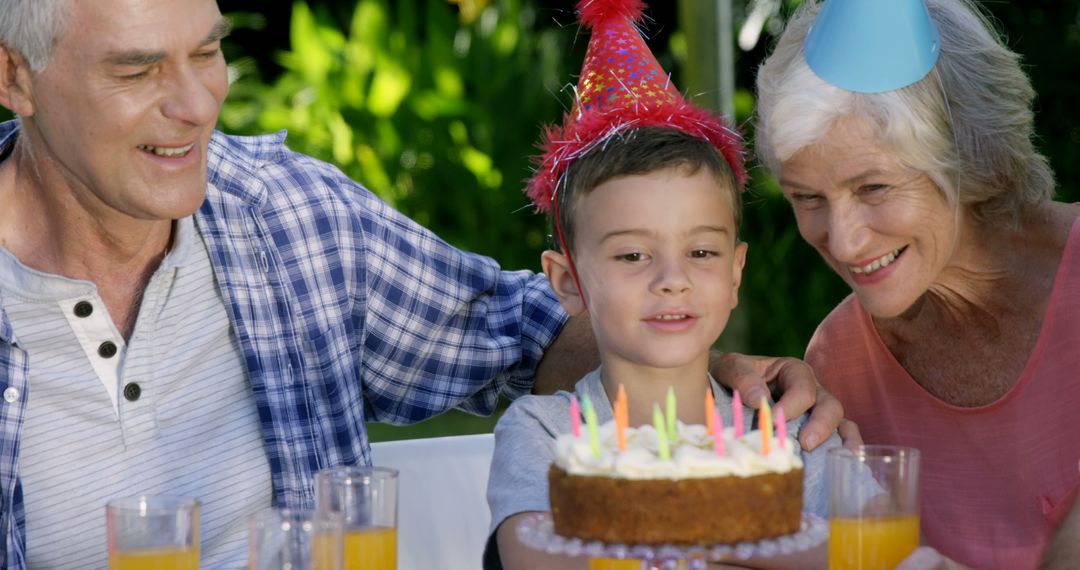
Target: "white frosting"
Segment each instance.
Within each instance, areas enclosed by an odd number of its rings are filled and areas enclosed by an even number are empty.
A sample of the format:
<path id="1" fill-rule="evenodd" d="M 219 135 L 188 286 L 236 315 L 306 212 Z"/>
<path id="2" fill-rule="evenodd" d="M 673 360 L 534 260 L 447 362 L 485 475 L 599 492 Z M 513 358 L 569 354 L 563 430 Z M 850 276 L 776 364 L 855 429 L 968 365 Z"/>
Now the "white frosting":
<path id="1" fill-rule="evenodd" d="M 670 459 L 659 459 L 656 430 L 650 425 L 626 429 L 627 449 L 621 453 L 618 449 L 614 421 L 599 425 L 600 454 L 594 454 L 587 432 L 584 428 L 579 438 L 566 433 L 557 438 L 555 446 L 555 463 L 566 472 L 575 475 L 592 475 L 631 479 L 674 479 L 734 476 L 746 477 L 770 473 L 783 473 L 802 467 L 803 463 L 797 453 L 797 442 L 789 437 L 785 447 L 781 448 L 779 439 L 772 437 L 769 455 L 761 455 L 762 435 L 758 430 L 748 432 L 739 438 L 734 438 L 734 429 L 730 427 L 723 429 L 725 453 L 722 458 L 715 453 L 713 438 L 708 435 L 706 426 L 677 424 L 677 439 L 669 443 Z"/>

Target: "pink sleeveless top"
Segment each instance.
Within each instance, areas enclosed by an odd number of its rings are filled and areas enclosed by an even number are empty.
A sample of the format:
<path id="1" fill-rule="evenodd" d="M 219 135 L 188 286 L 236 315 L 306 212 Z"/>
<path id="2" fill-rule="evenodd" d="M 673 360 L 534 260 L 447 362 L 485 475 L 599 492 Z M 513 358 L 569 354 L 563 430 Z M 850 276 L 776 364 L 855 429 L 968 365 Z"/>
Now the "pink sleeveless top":
<path id="1" fill-rule="evenodd" d="M 887 350 L 868 316 L 854 296 L 849 296 L 820 324 L 805 355 L 823 385 L 840 399 L 848 417 L 857 423 L 866 443 L 897 444 L 922 450 L 922 530 L 928 544 L 955 560 L 977 568 L 1017 570 L 1036 567 L 1055 526 L 1067 512 L 1080 484 L 1080 220 L 1073 224 L 1055 280 L 1039 339 L 1016 385 L 998 401 L 979 408 L 963 408 L 944 403 L 918 385 Z"/>

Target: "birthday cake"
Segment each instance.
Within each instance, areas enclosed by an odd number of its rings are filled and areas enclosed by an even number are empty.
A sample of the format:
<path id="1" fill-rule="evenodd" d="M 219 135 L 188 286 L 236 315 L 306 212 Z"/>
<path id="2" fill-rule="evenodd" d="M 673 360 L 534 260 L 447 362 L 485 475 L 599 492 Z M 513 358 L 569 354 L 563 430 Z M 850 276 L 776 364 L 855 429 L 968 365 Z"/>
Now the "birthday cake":
<path id="1" fill-rule="evenodd" d="M 564 434 L 556 440 L 556 456 L 549 472 L 551 511 L 555 531 L 557 535 L 609 543 L 702 545 L 754 541 L 798 532 L 801 524 L 803 465 L 796 452 L 797 443 L 780 433 L 778 437 L 755 430 L 737 436 L 732 427 L 721 428 L 722 440 L 718 443 L 705 426 L 677 424 L 674 438 L 647 425 L 639 428 L 619 427 L 614 420 L 598 427 L 595 434 Z M 620 428 L 624 444 L 620 451 L 618 441 Z"/>

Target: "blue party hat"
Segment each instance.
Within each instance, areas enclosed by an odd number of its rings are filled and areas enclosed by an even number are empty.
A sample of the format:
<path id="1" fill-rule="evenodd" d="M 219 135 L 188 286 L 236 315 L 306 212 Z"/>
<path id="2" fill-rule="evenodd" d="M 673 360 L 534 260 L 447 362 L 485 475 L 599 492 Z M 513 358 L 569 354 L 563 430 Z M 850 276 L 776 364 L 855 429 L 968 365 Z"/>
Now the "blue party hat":
<path id="1" fill-rule="evenodd" d="M 849 91 L 872 93 L 894 90 L 915 83 L 927 75 L 937 60 L 940 50 L 940 37 L 923 0 L 826 0 L 803 44 L 805 58 L 811 69 L 826 82 Z"/>

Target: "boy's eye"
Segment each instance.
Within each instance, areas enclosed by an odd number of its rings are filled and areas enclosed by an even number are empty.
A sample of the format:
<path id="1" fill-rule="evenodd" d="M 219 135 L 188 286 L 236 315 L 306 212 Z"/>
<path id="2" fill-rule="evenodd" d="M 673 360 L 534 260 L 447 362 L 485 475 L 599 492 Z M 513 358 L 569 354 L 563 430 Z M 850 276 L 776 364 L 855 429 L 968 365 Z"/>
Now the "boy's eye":
<path id="1" fill-rule="evenodd" d="M 690 252 L 690 257 L 695 258 L 701 259 L 719 256 L 719 253 L 716 251 L 704 249 L 697 249 Z"/>
<path id="2" fill-rule="evenodd" d="M 635 262 L 641 261 L 645 259 L 645 255 L 640 252 L 634 252 L 630 253 L 622 254 L 614 256 L 617 261 Z"/>
<path id="3" fill-rule="evenodd" d="M 813 194 L 801 193 L 793 193 L 789 195 L 791 201 L 797 203 L 813 203 L 821 197 Z"/>

